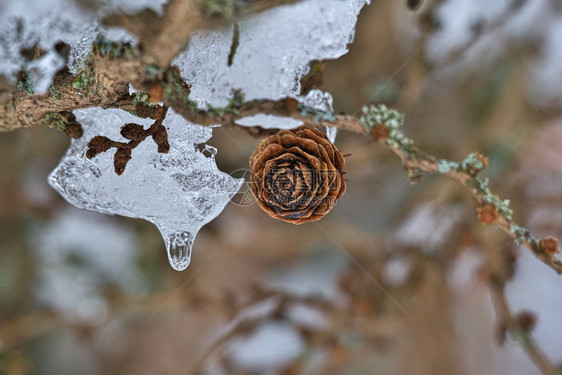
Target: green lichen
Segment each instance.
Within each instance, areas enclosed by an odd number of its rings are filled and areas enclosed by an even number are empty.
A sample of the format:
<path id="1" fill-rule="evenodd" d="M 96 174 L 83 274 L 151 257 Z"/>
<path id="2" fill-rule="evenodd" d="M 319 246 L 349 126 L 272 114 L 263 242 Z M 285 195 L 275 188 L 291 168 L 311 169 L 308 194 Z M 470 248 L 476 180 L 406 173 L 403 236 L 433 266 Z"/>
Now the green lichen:
<path id="1" fill-rule="evenodd" d="M 165 79 L 161 83 L 164 89 L 164 97 L 169 101 L 174 101 L 179 100 L 185 103 L 189 102 L 190 88 L 183 80 L 178 69 L 176 68 L 170 68 L 165 73 Z"/>
<path id="2" fill-rule="evenodd" d="M 80 123 L 77 122 L 75 117 L 72 112 L 64 111 L 59 112 L 53 112 L 45 114 L 40 118 L 41 122 L 46 125 L 73 138 L 80 138 L 83 134 L 83 129 Z"/>
<path id="3" fill-rule="evenodd" d="M 233 95 L 230 99 L 229 97 L 227 106 L 223 107 L 214 107 L 208 104 L 207 105 L 207 113 L 210 117 L 214 117 L 223 116 L 228 113 L 231 113 L 235 115 L 240 115 L 240 107 L 244 104 L 245 100 L 245 96 L 241 90 L 233 90 Z M 192 104 L 195 105 L 195 103 Z"/>
<path id="4" fill-rule="evenodd" d="M 466 185 L 471 190 L 476 194 L 482 197 L 483 201 L 494 205 L 498 213 L 508 220 L 511 220 L 513 212 L 509 206 L 510 202 L 508 199 L 502 200 L 496 195 L 492 193 L 489 187 L 489 181 L 487 178 L 483 179 L 476 177 L 467 180 Z"/>
<path id="5" fill-rule="evenodd" d="M 95 76 L 93 70 L 91 66 L 91 61 L 87 60 L 80 71 L 77 75 L 72 84 L 73 88 L 77 90 L 83 91 L 87 91 L 91 87 L 95 90 Z"/>
<path id="6" fill-rule="evenodd" d="M 227 107 L 231 109 L 238 109 L 244 104 L 245 100 L 245 96 L 241 90 L 235 90 L 234 89 L 232 98 L 229 98 Z"/>
<path id="7" fill-rule="evenodd" d="M 224 19 L 225 20 L 230 20 L 234 18 L 240 11 L 244 7 L 244 2 L 241 0 L 204 0 L 202 6 L 203 14 L 208 17 Z"/>
<path id="8" fill-rule="evenodd" d="M 142 92 L 135 92 L 131 95 L 132 97 L 132 103 L 135 109 L 129 111 L 132 115 L 140 117 L 145 118 L 153 116 L 155 109 L 159 107 L 159 104 L 156 102 L 150 102 L 150 95 L 146 93 Z"/>
<path id="9" fill-rule="evenodd" d="M 374 126 L 378 124 L 382 124 L 386 126 L 391 130 L 398 130 L 402 128 L 403 122 L 403 116 L 395 110 L 389 109 L 384 103 L 379 105 L 373 105 L 362 107 L 363 115 L 360 120 L 365 127 L 367 131 L 371 131 Z"/>
<path id="10" fill-rule="evenodd" d="M 478 153 L 474 152 L 466 156 L 464 160 L 460 163 L 460 169 L 472 175 L 475 175 L 486 167 L 486 159 L 481 156 Z"/>
<path id="11" fill-rule="evenodd" d="M 156 106 L 159 104 L 150 102 L 150 97 L 148 93 L 140 92 L 134 92 L 132 95 L 133 98 L 132 103 L 134 105 L 141 104 L 145 104 L 151 106 Z"/>
<path id="12" fill-rule="evenodd" d="M 211 117 L 215 117 L 224 116 L 224 115 L 226 112 L 226 107 L 214 107 L 209 104 L 207 104 L 207 114 Z"/>
<path id="13" fill-rule="evenodd" d="M 60 100 L 60 93 L 59 89 L 56 86 L 52 85 L 49 88 L 49 93 L 50 97 L 54 98 L 55 99 Z"/>
<path id="14" fill-rule="evenodd" d="M 31 95 L 34 93 L 33 88 L 33 86 L 30 75 L 26 68 L 23 68 L 19 75 L 19 78 L 16 84 L 16 88 L 20 91 L 26 92 L 27 94 Z"/>
<path id="15" fill-rule="evenodd" d="M 443 174 L 451 172 L 458 169 L 459 165 L 458 163 L 444 159 L 440 159 L 438 162 L 437 169 L 439 173 L 443 173 Z"/>
<path id="16" fill-rule="evenodd" d="M 514 241 L 517 245 L 521 245 L 522 243 L 529 242 L 533 245 L 535 241 L 533 237 L 531 236 L 529 231 L 525 228 L 515 224 L 511 224 L 510 228 L 510 232 L 515 235 Z"/>
<path id="17" fill-rule="evenodd" d="M 363 125 L 368 132 L 371 132 L 374 126 L 378 124 L 381 124 L 387 127 L 389 131 L 389 135 L 386 143 L 392 147 L 399 150 L 409 158 L 414 159 L 416 158 L 416 150 L 413 145 L 413 141 L 404 134 L 402 130 L 403 122 L 403 116 L 396 111 L 389 108 L 381 103 L 380 105 L 363 106 L 363 114 L 360 120 Z"/>
<path id="18" fill-rule="evenodd" d="M 330 112 L 323 112 L 319 111 L 313 116 L 313 121 L 317 123 L 324 122 L 328 122 L 333 123 L 337 120 L 334 114 Z"/>
<path id="19" fill-rule="evenodd" d="M 60 132 L 65 133 L 67 132 L 67 125 L 60 114 L 57 112 L 51 112 L 53 113 L 48 113 L 44 115 L 40 118 L 40 121 L 49 127 L 54 129 Z"/>
<path id="20" fill-rule="evenodd" d="M 497 212 L 504 217 L 509 220 L 511 220 L 513 211 L 509 206 L 510 202 L 509 200 L 502 200 L 496 195 L 492 193 L 489 187 L 489 180 L 487 179 L 474 178 L 477 184 L 477 189 L 482 197 L 484 202 L 493 204 L 496 208 Z"/>
<path id="21" fill-rule="evenodd" d="M 102 37 L 103 36 L 98 36 L 95 40 L 92 45 L 92 54 L 111 58 L 122 57 L 127 55 L 135 57 L 138 57 L 137 50 L 128 43 L 118 43 L 109 41 Z"/>
<path id="22" fill-rule="evenodd" d="M 337 121 L 336 116 L 331 112 L 327 112 L 319 110 L 299 104 L 298 108 L 302 117 L 312 117 L 313 122 L 318 124 L 322 122 L 326 122 L 333 123 Z"/>
<path id="23" fill-rule="evenodd" d="M 422 178 L 424 173 L 424 171 L 420 169 L 416 168 L 411 168 L 404 165 L 403 166 L 403 170 L 406 178 L 409 183 L 414 184 L 418 183 Z"/>

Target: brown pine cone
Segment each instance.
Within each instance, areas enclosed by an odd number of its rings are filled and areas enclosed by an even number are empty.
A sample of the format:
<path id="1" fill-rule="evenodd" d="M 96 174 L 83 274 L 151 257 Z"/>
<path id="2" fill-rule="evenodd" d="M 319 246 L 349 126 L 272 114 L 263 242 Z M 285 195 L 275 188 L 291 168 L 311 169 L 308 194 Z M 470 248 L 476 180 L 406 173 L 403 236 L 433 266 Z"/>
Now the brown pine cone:
<path id="1" fill-rule="evenodd" d="M 347 188 L 343 176 L 344 157 L 336 147 L 329 141 L 325 135 L 314 129 L 303 126 L 293 130 L 281 130 L 275 134 L 262 140 L 249 159 L 251 171 L 251 191 L 260 207 L 273 218 L 296 224 L 319 220 L 332 209 L 337 199 L 341 197 Z"/>

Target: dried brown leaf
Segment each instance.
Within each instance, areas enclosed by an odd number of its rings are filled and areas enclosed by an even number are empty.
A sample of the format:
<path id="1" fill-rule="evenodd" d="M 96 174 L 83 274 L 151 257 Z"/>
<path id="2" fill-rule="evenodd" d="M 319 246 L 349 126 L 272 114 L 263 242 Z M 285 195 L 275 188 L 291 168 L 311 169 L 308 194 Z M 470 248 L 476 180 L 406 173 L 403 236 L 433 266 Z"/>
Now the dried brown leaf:
<path id="1" fill-rule="evenodd" d="M 128 123 L 121 127 L 120 133 L 126 139 L 135 141 L 143 139 L 145 136 L 145 131 L 144 129 L 141 125 L 133 123 Z"/>
<path id="2" fill-rule="evenodd" d="M 132 154 L 132 150 L 128 148 L 120 148 L 122 147 L 118 148 L 114 156 L 114 165 L 115 171 L 119 176 L 123 173 L 128 162 L 131 158 Z"/>
<path id="3" fill-rule="evenodd" d="M 113 142 L 108 138 L 104 136 L 95 136 L 87 143 L 88 149 L 85 156 L 88 158 L 92 158 L 99 154 L 108 150 L 113 146 Z"/>
<path id="4" fill-rule="evenodd" d="M 170 146 L 168 142 L 167 132 L 165 127 L 164 126 L 160 124 L 156 129 L 152 136 L 154 141 L 158 146 L 158 152 L 161 153 L 168 153 Z"/>

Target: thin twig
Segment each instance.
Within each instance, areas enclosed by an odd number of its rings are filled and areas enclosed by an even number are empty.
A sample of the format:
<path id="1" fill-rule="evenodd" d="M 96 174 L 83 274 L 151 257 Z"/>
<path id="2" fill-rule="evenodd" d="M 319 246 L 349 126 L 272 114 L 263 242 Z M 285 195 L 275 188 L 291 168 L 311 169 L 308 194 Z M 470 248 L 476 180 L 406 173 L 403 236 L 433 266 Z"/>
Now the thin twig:
<path id="1" fill-rule="evenodd" d="M 490 286 L 490 291 L 498 321 L 498 326 L 501 327 L 501 332 L 505 330 L 515 337 L 519 337 L 519 341 L 528 356 L 541 372 L 544 375 L 559 375 L 560 373 L 555 366 L 546 356 L 539 347 L 526 328 L 521 326 L 521 324 L 515 316 L 511 312 L 507 304 L 505 296 L 505 291 L 503 283 L 499 282 L 492 282 Z"/>

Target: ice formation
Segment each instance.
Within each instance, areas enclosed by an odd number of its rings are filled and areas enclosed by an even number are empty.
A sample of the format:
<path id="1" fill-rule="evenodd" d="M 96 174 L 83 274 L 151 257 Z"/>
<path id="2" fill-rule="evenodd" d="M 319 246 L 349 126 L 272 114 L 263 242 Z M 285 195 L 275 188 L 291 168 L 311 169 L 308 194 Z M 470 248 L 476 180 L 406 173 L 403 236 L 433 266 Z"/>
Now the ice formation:
<path id="1" fill-rule="evenodd" d="M 332 96 L 328 93 L 320 90 L 311 90 L 306 96 L 302 96 L 297 99 L 305 106 L 321 111 L 333 114 L 333 100 Z M 326 133 L 328 138 L 330 142 L 335 143 L 337 132 L 337 127 L 326 127 Z"/>
<path id="2" fill-rule="evenodd" d="M 196 146 L 208 140 L 212 134 L 212 128 L 189 124 L 171 109 L 163 123 L 167 129 L 170 151 L 166 154 L 158 153 L 156 144 L 148 139 L 132 151 L 132 158 L 128 163 L 122 175 L 116 175 L 113 166 L 113 157 L 115 150 L 111 149 L 91 159 L 86 158 L 86 144 L 93 136 L 102 135 L 116 141 L 126 141 L 119 133 L 120 127 L 126 123 L 136 123 L 144 126 L 152 124 L 153 120 L 141 119 L 121 110 L 113 109 L 90 108 L 74 111 L 76 118 L 84 126 L 84 136 L 72 142 L 67 154 L 49 177 L 50 184 L 71 203 L 78 207 L 104 213 L 144 219 L 154 223 L 159 229 L 165 241 L 170 263 L 175 270 L 184 270 L 190 262 L 192 244 L 199 229 L 217 216 L 243 183 L 218 170 L 214 158 L 217 149 L 205 145 L 203 152 Z"/>
<path id="3" fill-rule="evenodd" d="M 265 114 L 258 114 L 237 120 L 236 124 L 250 127 L 255 126 L 259 126 L 266 129 L 293 129 L 302 125 L 302 121 L 293 118 L 277 116 Z M 333 115 L 333 106 L 332 108 L 333 98 L 329 93 L 318 90 L 312 90 L 305 96 L 297 96 L 297 100 L 303 105 L 309 108 L 328 113 Z M 335 143 L 335 139 L 337 134 L 337 128 L 329 125 L 326 129 L 327 136 L 332 143 Z"/>
<path id="4" fill-rule="evenodd" d="M 68 58 L 68 64 L 71 72 L 76 73 L 79 69 L 84 57 L 90 53 L 91 45 L 98 33 L 102 32 L 108 40 L 125 40 L 133 42 L 135 38 L 121 29 L 109 29 L 99 25 L 99 18 L 111 11 L 118 11 L 133 12 L 145 8 L 149 8 L 160 12 L 165 0 L 122 1 L 118 0 L 99 2 L 96 12 L 80 7 L 75 1 L 67 0 L 27 0 L 25 1 L 0 1 L 0 74 L 8 78 L 11 82 L 15 82 L 18 71 L 22 69 L 29 73 L 34 93 L 44 94 L 52 82 L 55 73 L 65 65 L 64 59 L 55 51 L 55 45 L 60 42 L 65 42 L 71 46 Z M 25 50 L 31 50 L 35 45 L 45 52 L 36 59 L 31 61 L 20 53 Z"/>
<path id="5" fill-rule="evenodd" d="M 209 146 L 198 147 L 211 137 L 212 129 L 189 123 L 170 109 L 164 123 L 167 128 L 171 148 L 169 154 L 159 154 L 154 142 L 146 141 L 133 150 L 132 157 L 121 177 L 114 172 L 113 163 L 114 148 L 91 159 L 85 157 L 87 143 L 93 136 L 102 135 L 114 140 L 122 140 L 118 130 L 125 123 L 137 123 L 147 127 L 152 121 L 135 117 L 121 110 L 91 108 L 73 111 L 85 132 L 83 137 L 72 142 L 67 154 L 50 176 L 49 183 L 70 202 L 78 207 L 105 213 L 145 219 L 155 224 L 165 240 L 171 266 L 177 270 L 185 269 L 189 263 L 193 241 L 199 229 L 218 215 L 244 182 L 218 170 L 213 157 L 216 150 Z M 226 105 L 234 89 L 242 90 L 247 99 L 267 98 L 276 99 L 288 96 L 298 97 L 300 90 L 300 78 L 308 72 L 310 60 L 335 59 L 347 52 L 347 45 L 351 42 L 358 13 L 367 0 L 304 0 L 293 5 L 279 6 L 240 23 L 240 43 L 231 67 L 227 64 L 232 36 L 232 28 L 195 33 L 187 48 L 173 62 L 179 66 L 182 75 L 191 86 L 191 97 L 201 107 Z M 97 31 L 97 25 L 84 22 L 82 34 L 72 42 L 71 59 L 78 62 Z M 331 97 L 325 93 L 315 91 L 298 100 L 317 109 L 331 111 Z M 299 125 L 294 120 L 277 118 L 278 127 Z"/>
<path id="6" fill-rule="evenodd" d="M 227 65 L 233 34 L 232 28 L 198 32 L 194 34 L 187 49 L 175 59 L 174 64 L 178 65 L 182 75 L 192 87 L 192 96 L 202 108 L 208 103 L 215 106 L 224 106 L 231 95 L 231 88 L 242 89 L 247 99 L 278 99 L 283 97 L 299 95 L 301 87 L 299 79 L 308 72 L 310 60 L 336 59 L 346 53 L 348 44 L 352 41 L 358 13 L 369 0 L 306 0 L 295 4 L 276 7 L 240 23 L 239 44 L 231 66 Z"/>

